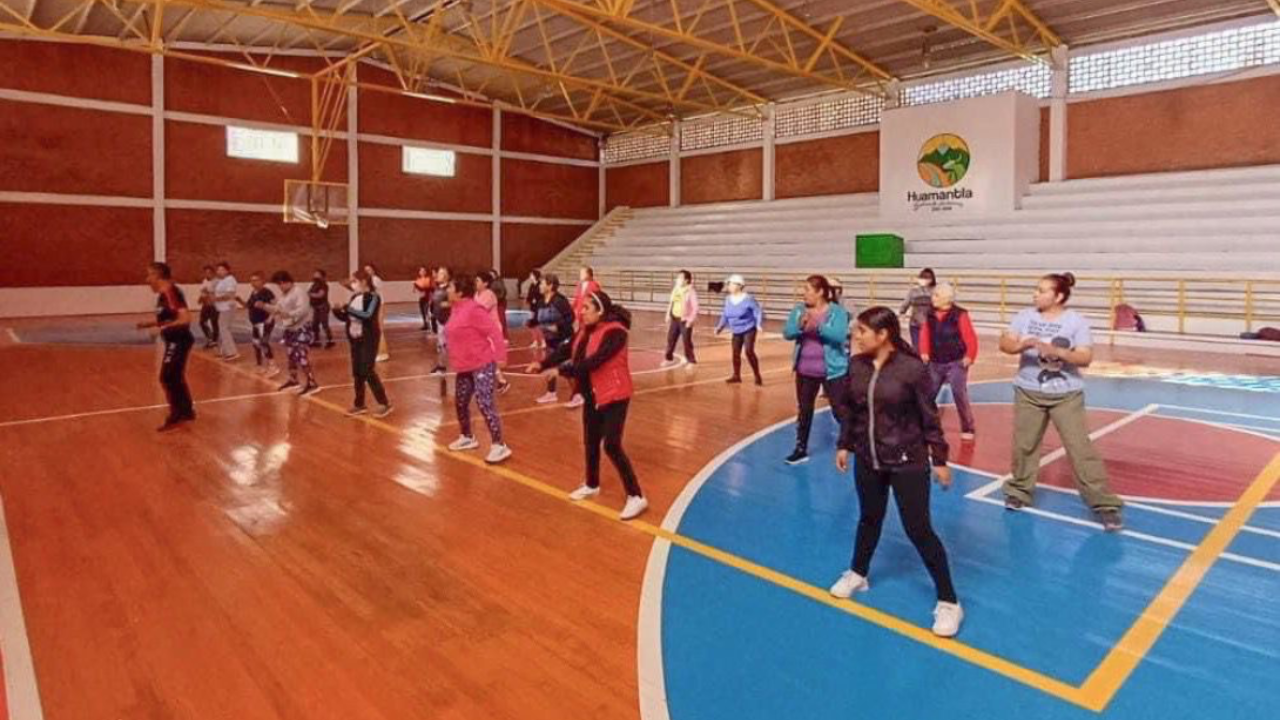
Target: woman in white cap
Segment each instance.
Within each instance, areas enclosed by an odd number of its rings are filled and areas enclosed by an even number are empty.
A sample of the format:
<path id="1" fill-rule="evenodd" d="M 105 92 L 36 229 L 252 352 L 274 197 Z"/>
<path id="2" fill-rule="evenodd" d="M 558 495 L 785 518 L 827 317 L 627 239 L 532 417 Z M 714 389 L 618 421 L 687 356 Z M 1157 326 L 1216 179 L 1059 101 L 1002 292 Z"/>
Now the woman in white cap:
<path id="1" fill-rule="evenodd" d="M 727 326 L 732 334 L 732 347 L 733 375 L 725 382 L 729 384 L 741 384 L 741 356 L 745 347 L 747 358 L 754 374 L 756 386 L 763 385 L 755 344 L 758 331 L 762 329 L 764 320 L 764 313 L 758 302 L 745 291 L 745 280 L 741 274 L 733 274 L 726 279 L 728 292 L 721 317 L 715 329 L 718 336 Z"/>

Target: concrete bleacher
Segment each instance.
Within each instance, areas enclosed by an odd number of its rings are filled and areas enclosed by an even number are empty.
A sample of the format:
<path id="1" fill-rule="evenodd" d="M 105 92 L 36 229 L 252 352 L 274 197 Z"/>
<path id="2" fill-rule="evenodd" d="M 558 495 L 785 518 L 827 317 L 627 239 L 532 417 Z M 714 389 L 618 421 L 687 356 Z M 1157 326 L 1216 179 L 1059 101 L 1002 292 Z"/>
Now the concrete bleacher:
<path id="1" fill-rule="evenodd" d="M 918 267 L 934 267 L 942 278 L 962 284 L 962 297 L 979 321 L 998 324 L 1029 301 L 1029 288 L 1042 272 L 1070 270 L 1082 278 L 1074 305 L 1091 316 L 1099 328 L 1106 327 L 1113 305 L 1123 302 L 1138 306 L 1153 329 L 1176 335 L 1230 336 L 1265 325 L 1280 324 L 1280 191 L 1280 166 L 1034 184 L 1019 211 L 937 226 L 880 220 L 878 195 L 866 194 L 615 211 L 603 230 L 561 256 L 563 273 L 591 263 L 606 285 L 637 306 L 662 305 L 675 269 L 686 268 L 698 274 L 698 286 L 732 272 L 744 273 L 772 311 L 785 310 L 795 299 L 797 280 L 812 271 L 839 276 L 858 305 L 896 302 L 908 286 Z M 906 270 L 868 270 L 855 268 L 854 237 L 860 233 L 900 234 L 906 241 Z"/>
<path id="2" fill-rule="evenodd" d="M 758 201 L 633 210 L 632 217 L 591 253 L 590 262 L 600 267 L 645 269 L 695 267 L 795 269 L 821 267 L 836 272 L 854 271 L 854 235 L 889 232 L 905 237 L 908 267 L 930 266 L 943 269 L 1030 270 L 1069 268 L 1078 271 L 1189 271 L 1254 272 L 1280 269 L 1280 166 L 1081 180 L 1033 185 L 1020 211 L 937 226 L 880 219 L 876 193 L 762 202 Z"/>

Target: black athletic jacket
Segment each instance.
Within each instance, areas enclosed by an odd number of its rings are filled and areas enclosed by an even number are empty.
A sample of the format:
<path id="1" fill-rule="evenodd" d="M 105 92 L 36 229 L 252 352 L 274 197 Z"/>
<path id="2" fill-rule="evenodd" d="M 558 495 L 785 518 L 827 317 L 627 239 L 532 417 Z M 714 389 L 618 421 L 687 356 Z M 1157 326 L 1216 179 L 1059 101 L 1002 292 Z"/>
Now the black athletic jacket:
<path id="1" fill-rule="evenodd" d="M 926 367 L 920 359 L 900 351 L 894 352 L 878 372 L 871 359 L 863 356 L 852 357 L 848 373 L 849 387 L 843 398 L 843 422 L 839 448 L 851 451 L 863 462 L 877 469 L 890 469 L 946 465 L 949 451 L 939 420 L 932 382 Z"/>

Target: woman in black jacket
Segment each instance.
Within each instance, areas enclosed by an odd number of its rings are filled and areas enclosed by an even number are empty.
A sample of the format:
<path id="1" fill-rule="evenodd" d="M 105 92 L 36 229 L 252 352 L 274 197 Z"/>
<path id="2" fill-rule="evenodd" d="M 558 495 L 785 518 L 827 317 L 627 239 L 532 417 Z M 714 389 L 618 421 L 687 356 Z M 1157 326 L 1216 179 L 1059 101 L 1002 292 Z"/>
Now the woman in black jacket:
<path id="1" fill-rule="evenodd" d="M 838 400 L 844 404 L 844 422 L 835 465 L 842 473 L 849 469 L 849 453 L 854 453 L 855 481 L 861 511 L 851 566 L 830 589 L 831 595 L 846 599 L 855 592 L 868 590 L 867 572 L 880 537 L 891 489 L 905 530 L 923 560 L 935 584 L 938 601 L 934 611 L 933 633 L 943 637 L 956 636 L 964 615 L 953 587 L 945 549 L 931 526 L 929 503 L 931 464 L 943 489 L 949 489 L 953 477 L 947 463 L 949 449 L 942 432 L 928 369 L 902 338 L 898 316 L 888 307 L 872 307 L 858 316 L 854 337 L 857 354 L 850 361 L 847 393 Z"/>
<path id="2" fill-rule="evenodd" d="M 381 297 L 373 288 L 372 277 L 364 270 L 357 270 L 350 279 L 351 298 L 345 306 L 334 305 L 334 315 L 345 323 L 351 355 L 355 394 L 353 406 L 348 412 L 348 417 L 366 414 L 365 389 L 367 383 L 380 407 L 373 415 L 383 418 L 392 411 L 385 390 L 376 370 L 376 362 L 381 334 L 379 315 L 382 305 Z"/>
<path id="3" fill-rule="evenodd" d="M 540 286 L 542 295 L 531 304 L 532 317 L 528 325 L 539 330 L 545 343 L 547 357 L 554 356 L 561 347 L 572 339 L 573 333 L 574 311 L 568 300 L 559 292 L 560 284 L 558 276 L 549 273 L 541 277 Z M 535 401 L 540 404 L 552 403 L 558 401 L 556 376 L 547 378 L 546 392 Z"/>

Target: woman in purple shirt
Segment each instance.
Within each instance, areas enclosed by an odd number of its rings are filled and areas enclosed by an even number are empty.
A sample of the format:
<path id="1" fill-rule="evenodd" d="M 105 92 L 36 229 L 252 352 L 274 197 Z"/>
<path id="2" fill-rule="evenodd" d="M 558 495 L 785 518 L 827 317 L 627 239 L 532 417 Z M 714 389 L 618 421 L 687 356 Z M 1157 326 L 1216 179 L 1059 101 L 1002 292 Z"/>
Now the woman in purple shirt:
<path id="1" fill-rule="evenodd" d="M 796 305 L 789 316 L 783 330 L 783 337 L 796 343 L 793 359 L 798 403 L 797 442 L 792 454 L 785 459 L 788 464 L 799 464 L 808 461 L 808 443 L 818 390 L 824 388 L 833 408 L 839 408 L 847 385 L 846 375 L 849 365 L 848 331 L 850 319 L 846 310 L 836 303 L 834 290 L 825 276 L 815 275 L 808 277 L 802 288 L 803 302 Z"/>

